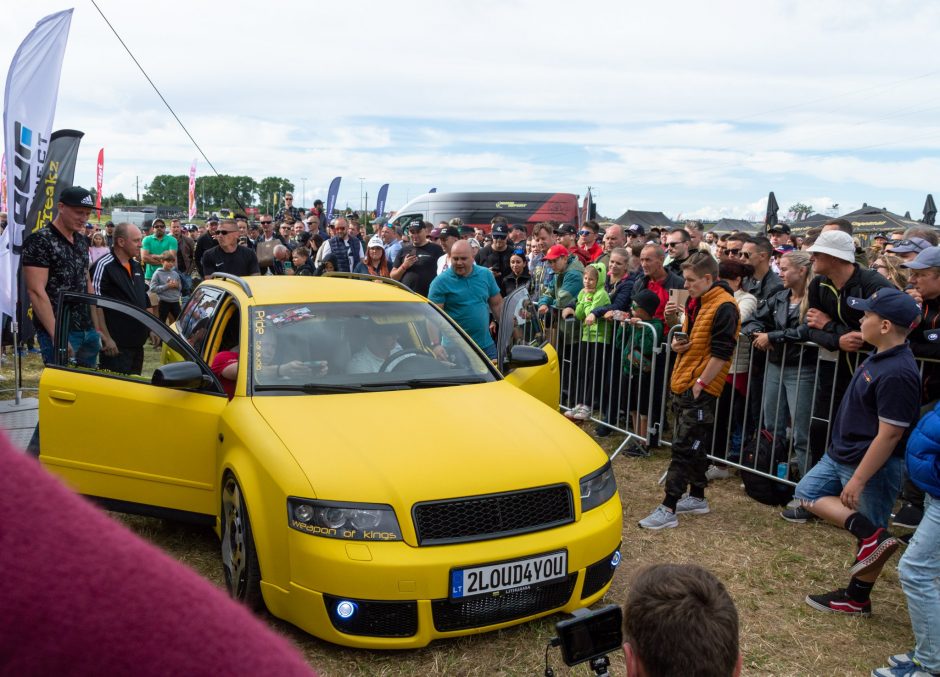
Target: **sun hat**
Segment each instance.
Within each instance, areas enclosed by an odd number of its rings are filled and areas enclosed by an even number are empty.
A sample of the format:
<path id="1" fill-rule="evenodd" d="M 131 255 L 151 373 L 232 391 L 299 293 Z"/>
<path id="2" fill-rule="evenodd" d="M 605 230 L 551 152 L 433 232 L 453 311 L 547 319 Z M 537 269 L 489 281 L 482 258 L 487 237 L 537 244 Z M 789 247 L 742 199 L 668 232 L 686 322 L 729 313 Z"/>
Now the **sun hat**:
<path id="1" fill-rule="evenodd" d="M 812 253 L 823 253 L 847 262 L 854 263 L 855 259 L 855 247 L 851 236 L 843 231 L 837 230 L 823 231 L 816 240 L 807 250 Z"/>

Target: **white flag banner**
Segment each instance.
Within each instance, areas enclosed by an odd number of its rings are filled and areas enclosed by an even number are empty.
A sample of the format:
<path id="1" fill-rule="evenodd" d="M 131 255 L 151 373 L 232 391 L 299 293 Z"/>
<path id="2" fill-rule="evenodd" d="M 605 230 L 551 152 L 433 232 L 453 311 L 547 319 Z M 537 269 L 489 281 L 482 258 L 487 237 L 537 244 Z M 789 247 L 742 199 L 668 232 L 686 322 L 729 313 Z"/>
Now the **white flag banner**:
<path id="1" fill-rule="evenodd" d="M 5 155 L 7 159 L 8 226 L 0 238 L 0 313 L 14 317 L 17 294 L 17 273 L 27 216 L 49 147 L 62 65 L 73 9 L 68 9 L 48 16 L 39 21 L 19 47 L 10 65 L 5 86 L 3 122 Z"/>

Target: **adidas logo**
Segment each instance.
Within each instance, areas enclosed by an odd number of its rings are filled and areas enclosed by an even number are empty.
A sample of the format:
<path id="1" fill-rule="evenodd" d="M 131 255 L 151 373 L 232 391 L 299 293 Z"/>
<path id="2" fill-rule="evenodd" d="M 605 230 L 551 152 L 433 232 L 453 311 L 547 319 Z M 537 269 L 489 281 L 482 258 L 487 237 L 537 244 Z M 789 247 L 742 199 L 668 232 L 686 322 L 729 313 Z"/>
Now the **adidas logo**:
<path id="1" fill-rule="evenodd" d="M 95 205 L 94 204 L 90 195 L 85 197 L 81 200 L 82 204 L 90 207 Z"/>

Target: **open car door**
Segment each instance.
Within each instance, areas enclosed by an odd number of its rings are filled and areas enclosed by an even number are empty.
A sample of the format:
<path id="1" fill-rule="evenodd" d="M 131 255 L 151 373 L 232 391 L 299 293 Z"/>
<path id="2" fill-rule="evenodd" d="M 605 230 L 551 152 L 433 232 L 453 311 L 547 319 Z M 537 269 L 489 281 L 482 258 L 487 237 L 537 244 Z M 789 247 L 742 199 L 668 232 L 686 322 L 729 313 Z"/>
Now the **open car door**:
<path id="1" fill-rule="evenodd" d="M 40 461 L 51 471 L 63 478 L 73 489 L 117 510 L 214 524 L 218 510 L 217 467 L 218 424 L 228 400 L 215 376 L 190 345 L 151 314 L 119 301 L 83 294 L 65 293 L 59 301 L 55 341 L 55 360 L 43 370 L 39 390 Z M 77 323 L 86 327 L 92 313 L 102 312 L 110 330 L 144 337 L 153 332 L 180 360 L 167 364 L 148 342 L 137 348 L 119 349 L 117 359 L 102 352 L 83 353 L 76 362 L 69 347 L 70 329 Z"/>
<path id="2" fill-rule="evenodd" d="M 497 339 L 497 367 L 506 380 L 554 409 L 558 410 L 560 397 L 560 377 L 557 353 L 546 339 L 545 332 L 535 306 L 531 301 L 526 288 L 518 288 L 504 300 L 502 314 L 499 320 L 499 331 Z M 536 351 L 541 351 L 544 357 L 540 360 Z"/>

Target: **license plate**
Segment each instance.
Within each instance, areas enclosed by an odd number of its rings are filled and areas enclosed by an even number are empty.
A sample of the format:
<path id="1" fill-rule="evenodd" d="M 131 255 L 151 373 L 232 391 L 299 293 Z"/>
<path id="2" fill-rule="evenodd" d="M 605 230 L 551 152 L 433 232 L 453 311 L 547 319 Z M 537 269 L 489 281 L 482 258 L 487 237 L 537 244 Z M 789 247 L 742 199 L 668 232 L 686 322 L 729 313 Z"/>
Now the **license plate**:
<path id="1" fill-rule="evenodd" d="M 450 597 L 453 599 L 523 588 L 561 579 L 567 576 L 567 551 L 561 551 L 502 563 L 452 570 L 451 574 Z"/>

